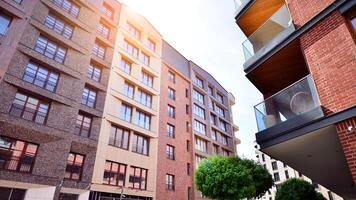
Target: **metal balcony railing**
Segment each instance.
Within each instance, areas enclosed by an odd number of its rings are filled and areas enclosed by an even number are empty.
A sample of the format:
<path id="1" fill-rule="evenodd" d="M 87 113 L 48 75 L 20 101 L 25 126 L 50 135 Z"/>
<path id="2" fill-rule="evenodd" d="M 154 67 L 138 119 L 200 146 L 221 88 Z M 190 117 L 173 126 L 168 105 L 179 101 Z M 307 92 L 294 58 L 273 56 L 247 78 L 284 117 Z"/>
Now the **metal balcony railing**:
<path id="1" fill-rule="evenodd" d="M 320 107 L 320 103 L 318 97 L 315 86 L 312 79 L 310 75 L 309 75 L 293 84 L 274 95 L 266 99 L 262 102 L 258 104 L 254 107 L 256 119 L 259 131 L 261 131 L 281 123 L 313 110 L 314 109 Z"/>
<path id="2" fill-rule="evenodd" d="M 290 14 L 286 5 L 284 5 L 277 11 L 266 21 L 253 33 L 243 42 L 243 49 L 246 62 L 252 57 L 257 54 L 261 55 L 273 46 L 279 43 L 284 38 L 288 35 L 295 30 Z"/>

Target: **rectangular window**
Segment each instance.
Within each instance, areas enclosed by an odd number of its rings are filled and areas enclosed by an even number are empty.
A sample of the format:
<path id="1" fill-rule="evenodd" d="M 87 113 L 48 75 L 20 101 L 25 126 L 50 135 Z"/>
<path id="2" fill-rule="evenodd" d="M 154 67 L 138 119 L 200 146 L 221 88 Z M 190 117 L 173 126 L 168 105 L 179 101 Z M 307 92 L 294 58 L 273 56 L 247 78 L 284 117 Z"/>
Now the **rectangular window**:
<path id="1" fill-rule="evenodd" d="M 193 99 L 194 99 L 201 103 L 202 104 L 204 104 L 204 95 L 195 90 L 193 90 Z"/>
<path id="2" fill-rule="evenodd" d="M 84 160 L 84 156 L 79 154 L 73 153 L 72 152 L 68 154 L 66 169 L 64 177 L 66 179 L 76 180 L 80 180 L 81 178 L 83 167 Z"/>
<path id="3" fill-rule="evenodd" d="M 229 151 L 228 151 L 224 149 L 222 149 L 222 155 L 225 156 L 229 156 L 230 155 Z"/>
<path id="4" fill-rule="evenodd" d="M 173 138 L 175 137 L 175 126 L 171 125 L 172 124 L 167 124 L 167 136 Z"/>
<path id="5" fill-rule="evenodd" d="M 221 134 L 220 135 L 220 141 L 223 145 L 227 146 L 228 145 L 228 141 L 227 137 Z"/>
<path id="6" fill-rule="evenodd" d="M 129 131 L 112 125 L 111 128 L 109 140 L 109 145 L 111 145 L 120 148 L 125 149 L 127 150 L 129 146 Z"/>
<path id="7" fill-rule="evenodd" d="M 132 108 L 132 107 L 125 104 L 122 104 L 121 107 L 120 115 L 120 119 L 125 120 L 123 121 L 131 122 Z"/>
<path id="8" fill-rule="evenodd" d="M 105 55 L 105 47 L 102 45 L 96 42 L 95 42 L 94 46 L 92 50 L 92 54 L 102 59 L 104 59 Z"/>
<path id="9" fill-rule="evenodd" d="M 219 102 L 223 104 L 224 103 L 223 98 L 224 97 L 220 94 L 218 92 L 216 97 L 218 101 Z"/>
<path id="10" fill-rule="evenodd" d="M 48 114 L 49 106 L 49 104 L 45 102 L 35 98 L 26 95 L 21 93 L 16 93 L 15 97 L 10 110 L 10 115 L 23 118 L 24 119 L 28 120 L 33 121 L 40 124 L 45 124 L 46 119 Z"/>
<path id="11" fill-rule="evenodd" d="M 135 38 L 139 40 L 140 38 L 140 32 L 136 27 L 131 24 L 131 23 L 128 22 L 124 25 L 126 25 L 125 27 L 128 32 Z"/>
<path id="12" fill-rule="evenodd" d="M 89 137 L 89 135 L 91 127 L 92 118 L 88 116 L 86 116 L 82 114 L 78 114 L 76 122 L 75 130 L 76 134 L 86 137 Z"/>
<path id="13" fill-rule="evenodd" d="M 203 80 L 196 76 L 194 80 L 195 80 L 196 86 L 197 84 L 200 88 L 204 88 L 203 84 Z"/>
<path id="14" fill-rule="evenodd" d="M 216 119 L 217 119 L 216 115 L 212 114 L 210 114 L 210 122 L 211 124 L 216 125 Z"/>
<path id="15" fill-rule="evenodd" d="M 205 110 L 199 106 L 195 104 L 193 106 L 193 113 L 197 116 L 202 117 L 200 118 L 205 119 Z"/>
<path id="16" fill-rule="evenodd" d="M 206 135 L 206 125 L 196 120 L 194 120 L 193 126 L 195 131 L 196 131 L 201 134 Z"/>
<path id="17" fill-rule="evenodd" d="M 148 48 L 153 51 L 155 51 L 156 47 L 156 44 L 153 40 L 149 39 L 148 38 L 147 44 Z"/>
<path id="18" fill-rule="evenodd" d="M 119 163 L 107 160 L 106 160 L 103 178 L 103 184 L 118 186 L 124 186 L 126 174 L 126 165 L 124 164 Z"/>
<path id="19" fill-rule="evenodd" d="M 174 152 L 174 147 L 170 145 L 167 145 L 166 148 L 166 154 L 168 159 L 173 160 L 175 159 Z"/>
<path id="20" fill-rule="evenodd" d="M 66 54 L 67 50 L 56 43 L 47 39 L 47 38 L 41 35 L 40 35 L 37 40 L 36 43 L 34 50 L 43 55 L 58 62 L 63 64 Z"/>
<path id="21" fill-rule="evenodd" d="M 56 16 L 50 13 L 49 13 L 46 18 L 44 24 L 46 26 L 54 31 L 59 34 L 63 36 L 68 39 L 70 39 L 72 35 L 73 31 L 73 27 L 74 26 L 70 25 L 63 20 Z"/>
<path id="22" fill-rule="evenodd" d="M 169 71 L 168 74 L 168 80 L 174 83 L 175 83 L 175 74 Z"/>
<path id="23" fill-rule="evenodd" d="M 189 114 L 189 105 L 186 104 L 186 114 Z"/>
<path id="24" fill-rule="evenodd" d="M 191 167 L 190 163 L 187 163 L 187 175 L 191 175 Z"/>
<path id="25" fill-rule="evenodd" d="M 39 87 L 43 88 L 52 92 L 54 92 L 56 88 L 59 76 L 59 74 L 55 72 L 48 70 L 48 69 L 38 65 L 31 62 L 30 61 L 27 65 L 22 79 L 25 81 L 35 85 Z"/>
<path id="26" fill-rule="evenodd" d="M 150 108 L 151 108 L 152 102 L 152 95 L 151 95 L 144 91 L 140 89 L 137 90 L 136 100 L 140 103 Z"/>
<path id="27" fill-rule="evenodd" d="M 131 63 L 128 61 L 122 58 L 121 57 L 120 64 L 120 69 L 126 73 L 129 74 L 131 73 L 132 63 Z"/>
<path id="28" fill-rule="evenodd" d="M 97 82 L 100 82 L 101 75 L 101 71 L 102 71 L 101 67 L 97 66 L 93 64 L 90 64 L 88 68 L 87 75 L 87 77 Z"/>
<path id="29" fill-rule="evenodd" d="M 136 111 L 135 118 L 135 124 L 142 128 L 149 130 L 150 130 L 150 125 L 151 117 L 150 115 L 145 113 L 141 111 Z"/>
<path id="30" fill-rule="evenodd" d="M 187 99 L 189 96 L 189 90 L 187 89 L 185 89 L 185 95 Z"/>
<path id="31" fill-rule="evenodd" d="M 174 100 L 175 100 L 175 90 L 171 88 L 168 88 L 168 98 Z"/>
<path id="32" fill-rule="evenodd" d="M 132 166 L 131 169 L 129 180 L 129 187 L 136 189 L 146 190 L 147 175 L 147 171 L 149 170 L 141 168 Z"/>
<path id="33" fill-rule="evenodd" d="M 102 8 L 101 6 L 101 11 L 108 17 L 111 19 L 113 19 L 113 15 L 114 11 L 113 8 L 108 5 L 109 4 L 103 3 Z"/>
<path id="34" fill-rule="evenodd" d="M 213 147 L 213 154 L 218 155 L 219 153 L 219 146 L 218 146 L 214 144 Z"/>
<path id="35" fill-rule="evenodd" d="M 219 120 L 219 124 L 218 125 L 221 130 L 226 132 L 227 131 L 226 122 L 220 119 Z"/>
<path id="36" fill-rule="evenodd" d="M 199 165 L 205 158 L 205 157 L 197 155 L 195 155 L 195 159 L 196 167 L 197 169 Z"/>
<path id="37" fill-rule="evenodd" d="M 212 130 L 211 137 L 213 140 L 217 141 L 217 136 L 218 134 L 216 130 Z"/>
<path id="38" fill-rule="evenodd" d="M 135 57 L 136 58 L 138 58 L 138 48 L 135 47 L 127 41 L 125 40 L 124 39 L 123 45 L 123 49 L 129 54 Z"/>
<path id="39" fill-rule="evenodd" d="M 0 13 L 0 35 L 5 35 L 8 29 L 8 28 L 10 25 L 12 19 L 11 18 L 7 16 L 2 13 Z"/>
<path id="40" fill-rule="evenodd" d="M 71 1 L 69 0 L 53 0 L 51 1 L 63 10 L 68 13 L 74 17 L 77 17 L 79 12 L 79 7 Z"/>
<path id="41" fill-rule="evenodd" d="M 206 141 L 203 139 L 199 137 L 195 137 L 195 149 L 199 150 L 199 151 L 207 153 L 208 152 L 207 145 L 207 141 Z"/>
<path id="42" fill-rule="evenodd" d="M 153 86 L 153 76 L 149 75 L 148 73 L 142 72 L 142 80 L 141 80 L 143 84 L 145 84 L 147 86 L 152 88 Z"/>
<path id="43" fill-rule="evenodd" d="M 93 89 L 86 87 L 85 87 L 83 91 L 81 102 L 82 104 L 92 108 L 94 108 L 96 103 L 97 91 L 94 91 Z"/>
<path id="44" fill-rule="evenodd" d="M 103 37 L 108 38 L 109 38 L 109 35 L 110 31 L 109 27 L 105 25 L 101 22 L 100 21 L 97 27 L 97 30 Z"/>
<path id="45" fill-rule="evenodd" d="M 146 137 L 140 135 L 134 134 L 133 137 L 132 151 L 140 154 L 147 155 L 148 155 L 149 147 L 149 139 Z"/>
<path id="46" fill-rule="evenodd" d="M 0 169 L 7 170 L 22 172 L 27 173 L 31 173 L 35 159 L 38 147 L 38 145 L 36 144 L 31 143 L 18 140 L 11 138 L 0 136 Z"/>
<path id="47" fill-rule="evenodd" d="M 278 172 L 277 172 L 273 174 L 275 182 L 276 181 L 280 181 L 280 177 Z"/>
<path id="48" fill-rule="evenodd" d="M 134 86 L 131 84 L 127 82 L 125 82 L 124 85 L 123 90 L 123 94 L 128 97 L 131 98 L 135 97 L 134 96 Z"/>
<path id="49" fill-rule="evenodd" d="M 262 159 L 264 163 L 265 161 L 265 156 L 266 155 L 262 154 Z"/>
<path id="50" fill-rule="evenodd" d="M 213 96 L 213 88 L 210 86 L 208 86 L 208 91 L 209 95 Z"/>
<path id="51" fill-rule="evenodd" d="M 272 163 L 272 168 L 273 170 L 277 170 L 278 168 L 277 163 L 278 162 L 274 161 Z"/>
<path id="52" fill-rule="evenodd" d="M 167 113 L 168 117 L 173 118 L 175 118 L 175 108 L 172 106 L 168 105 L 167 108 Z"/>
<path id="53" fill-rule="evenodd" d="M 191 187 L 188 187 L 187 196 L 188 194 L 187 200 L 191 200 Z"/>
<path id="54" fill-rule="evenodd" d="M 166 189 L 169 190 L 173 191 L 175 190 L 174 179 L 174 175 L 168 174 L 166 174 Z"/>
<path id="55" fill-rule="evenodd" d="M 188 139 L 186 142 L 186 149 L 188 153 L 190 149 L 190 141 Z"/>
<path id="56" fill-rule="evenodd" d="M 285 170 L 285 173 L 286 179 L 289 179 L 289 175 L 288 170 Z"/>
<path id="57" fill-rule="evenodd" d="M 216 113 L 220 116 L 222 117 L 226 116 L 224 114 L 224 109 L 216 105 L 215 108 Z"/>
<path id="58" fill-rule="evenodd" d="M 22 0 L 12 0 L 15 2 L 19 4 L 23 3 L 22 2 Z"/>
<path id="59" fill-rule="evenodd" d="M 150 61 L 150 57 L 146 54 L 142 52 L 141 52 L 140 56 L 141 54 L 140 58 L 141 62 L 142 62 L 146 65 L 149 66 Z"/>

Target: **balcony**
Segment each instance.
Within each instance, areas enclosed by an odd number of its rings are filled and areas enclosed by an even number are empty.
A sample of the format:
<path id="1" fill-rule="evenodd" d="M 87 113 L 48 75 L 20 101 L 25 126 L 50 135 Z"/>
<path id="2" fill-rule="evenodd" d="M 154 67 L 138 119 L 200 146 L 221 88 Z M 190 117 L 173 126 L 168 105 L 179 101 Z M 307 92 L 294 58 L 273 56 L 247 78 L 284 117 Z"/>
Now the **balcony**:
<path id="1" fill-rule="evenodd" d="M 317 93 L 312 79 L 310 75 L 309 75 L 293 84 L 274 95 L 266 99 L 262 102 L 258 104 L 254 107 L 257 124 L 259 132 L 263 131 L 269 128 L 284 124 L 281 128 L 279 132 L 286 128 L 290 129 L 297 126 L 308 122 L 323 116 Z"/>
<path id="2" fill-rule="evenodd" d="M 284 40 L 288 36 L 296 30 L 292 22 L 292 20 L 286 5 L 283 5 L 267 20 L 256 30 L 250 35 L 248 37 L 243 43 L 243 49 L 246 62 L 244 64 L 244 68 L 245 70 L 259 58 L 264 55 Z"/>
<path id="3" fill-rule="evenodd" d="M 235 16 L 239 16 L 238 15 L 243 12 L 241 11 L 245 9 L 243 8 L 246 8 L 248 4 L 251 4 L 249 3 L 253 1 L 251 0 L 234 0 L 235 8 Z"/>

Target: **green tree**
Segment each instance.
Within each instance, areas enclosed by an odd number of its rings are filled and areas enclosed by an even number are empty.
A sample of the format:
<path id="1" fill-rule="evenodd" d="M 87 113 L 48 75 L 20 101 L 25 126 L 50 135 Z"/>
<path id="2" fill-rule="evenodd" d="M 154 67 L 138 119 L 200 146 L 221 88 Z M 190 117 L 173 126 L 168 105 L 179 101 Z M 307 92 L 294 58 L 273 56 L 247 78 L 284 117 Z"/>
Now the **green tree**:
<path id="1" fill-rule="evenodd" d="M 273 180 L 269 172 L 260 165 L 251 160 L 234 157 L 213 156 L 202 161 L 195 173 L 195 183 L 199 191 L 201 191 L 204 196 L 214 199 L 223 200 L 235 200 L 247 198 L 251 198 L 261 196 L 273 185 Z"/>
<path id="2" fill-rule="evenodd" d="M 275 200 L 326 200 L 320 193 L 316 192 L 313 186 L 313 185 L 306 181 L 300 179 L 292 178 L 282 183 L 280 188 L 277 191 Z"/>

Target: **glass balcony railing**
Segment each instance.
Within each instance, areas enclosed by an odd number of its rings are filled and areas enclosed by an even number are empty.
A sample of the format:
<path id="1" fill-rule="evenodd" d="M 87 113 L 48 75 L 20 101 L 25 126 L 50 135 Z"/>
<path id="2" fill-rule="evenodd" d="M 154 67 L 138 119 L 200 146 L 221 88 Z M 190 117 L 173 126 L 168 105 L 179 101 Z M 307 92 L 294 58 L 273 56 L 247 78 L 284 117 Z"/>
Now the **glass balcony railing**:
<path id="1" fill-rule="evenodd" d="M 234 0 L 235 7 L 235 11 L 238 11 L 242 5 L 249 1 L 250 0 Z"/>
<path id="2" fill-rule="evenodd" d="M 286 5 L 284 5 L 277 11 L 266 21 L 253 33 L 243 42 L 243 49 L 246 62 L 252 57 L 258 54 L 261 55 L 266 52 L 279 43 L 291 33 L 295 30 L 293 23 Z"/>
<path id="3" fill-rule="evenodd" d="M 310 75 L 309 75 L 286 88 L 274 95 L 266 99 L 262 102 L 258 104 L 254 107 L 256 119 L 259 131 L 261 131 L 281 123 L 292 119 L 314 110 L 319 110 L 320 106 L 317 93 L 312 79 Z M 311 120 L 310 117 L 304 116 L 302 120 L 306 121 Z M 317 117 L 324 115 L 318 111 L 316 113 Z"/>

